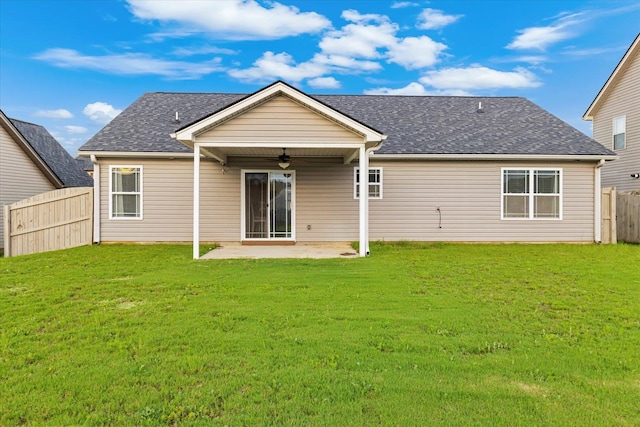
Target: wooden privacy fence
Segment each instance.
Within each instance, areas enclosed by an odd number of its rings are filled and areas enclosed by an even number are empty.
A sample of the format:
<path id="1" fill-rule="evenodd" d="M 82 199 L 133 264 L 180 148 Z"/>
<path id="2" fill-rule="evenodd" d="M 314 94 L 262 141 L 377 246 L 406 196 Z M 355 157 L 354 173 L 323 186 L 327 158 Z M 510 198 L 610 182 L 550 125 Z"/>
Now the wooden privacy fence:
<path id="1" fill-rule="evenodd" d="M 4 217 L 5 243 L 4 253 L 5 257 L 56 250 L 91 244 L 93 227 L 93 188 L 87 187 L 61 189 L 40 194 L 4 207 Z"/>
<path id="2" fill-rule="evenodd" d="M 616 201 L 617 223 L 617 237 L 618 241 L 630 243 L 636 243 L 640 244 L 640 191 L 634 191 L 632 192 L 623 192 L 617 193 Z"/>

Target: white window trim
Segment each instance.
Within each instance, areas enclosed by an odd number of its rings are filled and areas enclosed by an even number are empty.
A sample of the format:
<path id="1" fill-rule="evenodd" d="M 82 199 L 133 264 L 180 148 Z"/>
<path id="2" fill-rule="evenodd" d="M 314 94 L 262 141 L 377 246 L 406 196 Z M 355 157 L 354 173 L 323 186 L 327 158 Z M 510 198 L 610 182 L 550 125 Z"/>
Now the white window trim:
<path id="1" fill-rule="evenodd" d="M 372 183 L 375 185 L 379 185 L 379 196 L 372 196 L 369 190 L 369 200 L 376 200 L 383 199 L 383 167 L 370 167 L 369 170 L 376 170 L 379 172 L 380 182 L 378 183 Z M 354 181 L 353 199 L 359 199 L 358 193 L 359 179 L 359 167 L 354 167 Z M 373 185 L 370 183 L 369 181 L 369 185 Z"/>
<path id="2" fill-rule="evenodd" d="M 621 150 L 626 149 L 626 115 L 621 115 L 623 116 L 618 116 L 613 118 L 612 121 L 612 149 L 615 150 Z M 615 136 L 620 134 L 624 134 L 624 142 L 622 147 L 620 148 L 615 148 Z M 621 132 L 618 130 L 617 134 L 616 131 L 616 123 L 619 119 L 623 121 L 623 128 Z"/>
<path id="3" fill-rule="evenodd" d="M 109 191 L 108 189 L 109 197 L 109 219 L 118 221 L 122 220 L 126 221 L 131 220 L 138 221 L 143 219 L 144 202 L 143 199 L 143 165 L 109 165 Z M 113 215 L 113 170 L 119 168 L 136 168 L 140 170 L 140 189 L 139 193 L 140 197 L 140 212 L 139 216 L 135 217 L 118 217 Z M 138 194 L 136 193 L 122 193 L 125 194 Z"/>
<path id="4" fill-rule="evenodd" d="M 563 168 L 535 167 L 521 167 L 515 166 L 513 167 L 505 167 L 501 168 L 501 177 L 500 181 L 501 185 L 500 190 L 501 197 L 500 208 L 501 220 L 514 221 L 559 221 L 563 219 Z M 559 216 L 556 218 L 545 217 L 541 218 L 534 216 L 534 181 L 535 171 L 555 171 L 559 172 L 559 192 L 557 195 L 559 198 Z M 504 192 L 504 172 L 510 170 L 521 170 L 529 172 L 529 193 L 520 193 L 523 195 L 527 194 L 529 206 L 529 217 L 505 217 L 504 204 L 505 195 L 510 194 Z"/>

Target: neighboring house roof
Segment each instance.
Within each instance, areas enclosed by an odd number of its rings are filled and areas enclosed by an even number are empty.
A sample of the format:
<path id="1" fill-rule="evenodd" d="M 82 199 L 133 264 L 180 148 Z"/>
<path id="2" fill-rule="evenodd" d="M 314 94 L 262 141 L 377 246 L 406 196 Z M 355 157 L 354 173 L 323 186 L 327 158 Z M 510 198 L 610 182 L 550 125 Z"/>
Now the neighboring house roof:
<path id="1" fill-rule="evenodd" d="M 37 155 L 37 159 L 52 173 L 58 182 L 54 182 L 55 186 L 71 187 L 93 186 L 93 180 L 77 163 L 71 156 L 44 127 L 31 123 L 20 120 L 8 118 L 21 138 L 17 138 L 20 144 L 26 143 L 32 151 Z"/>
<path id="2" fill-rule="evenodd" d="M 385 95 L 313 95 L 312 98 L 365 125 L 384 132 L 387 138 L 375 155 L 461 155 L 584 156 L 616 156 L 613 152 L 528 100 L 518 97 L 389 96 Z M 121 113 L 79 149 L 86 152 L 153 152 L 188 153 L 192 150 L 170 137 L 177 130 L 213 114 L 245 98 L 247 94 L 201 93 L 157 93 L 146 93 Z M 175 121 L 177 112 L 180 120 Z"/>
<path id="3" fill-rule="evenodd" d="M 86 172 L 92 171 L 94 170 L 94 166 L 92 162 L 89 158 L 77 156 L 74 160 L 78 163 L 81 168 Z"/>
<path id="4" fill-rule="evenodd" d="M 640 32 L 638 34 L 614 70 L 598 93 L 593 101 L 583 116 L 584 120 L 592 121 L 597 111 L 611 89 L 623 74 L 625 69 L 631 64 L 633 58 L 638 54 L 640 54 Z"/>

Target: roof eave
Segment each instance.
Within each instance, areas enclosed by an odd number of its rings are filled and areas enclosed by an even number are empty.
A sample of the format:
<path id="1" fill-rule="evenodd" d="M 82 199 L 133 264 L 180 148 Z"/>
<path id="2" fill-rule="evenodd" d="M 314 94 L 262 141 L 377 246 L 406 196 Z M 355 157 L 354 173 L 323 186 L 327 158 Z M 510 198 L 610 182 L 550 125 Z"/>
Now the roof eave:
<path id="1" fill-rule="evenodd" d="M 392 160 L 459 160 L 472 161 L 470 160 L 501 161 L 591 161 L 596 162 L 602 160 L 606 160 L 610 161 L 618 158 L 618 155 L 599 155 L 595 154 L 585 155 L 565 155 L 519 154 L 376 154 L 371 155 L 371 159 Z"/>
<path id="2" fill-rule="evenodd" d="M 40 156 L 26 139 L 1 110 L 0 111 L 0 122 L 12 138 L 16 141 L 18 145 L 52 184 L 57 188 L 61 188 L 65 187 L 64 182 L 60 179 Z"/>
<path id="3" fill-rule="evenodd" d="M 365 142 L 382 142 L 386 137 L 383 133 L 364 124 L 325 104 L 289 85 L 281 81 L 278 81 L 214 113 L 180 129 L 170 135 L 174 139 L 192 148 L 198 134 L 206 131 L 213 125 L 237 114 L 272 97 L 282 94 L 325 115 L 364 136 Z"/>
<path id="4" fill-rule="evenodd" d="M 591 121 L 594 119 L 595 111 L 606 95 L 610 87 L 617 78 L 627 61 L 633 54 L 640 45 L 640 32 L 636 37 L 619 62 L 588 108 L 582 117 L 583 120 L 587 121 Z"/>

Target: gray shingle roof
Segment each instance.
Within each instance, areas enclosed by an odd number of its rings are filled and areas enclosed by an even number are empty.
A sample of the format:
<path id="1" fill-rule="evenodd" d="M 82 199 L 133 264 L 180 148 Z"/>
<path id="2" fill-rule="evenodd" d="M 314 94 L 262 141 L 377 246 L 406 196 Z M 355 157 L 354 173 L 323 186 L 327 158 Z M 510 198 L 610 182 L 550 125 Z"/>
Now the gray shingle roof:
<path id="1" fill-rule="evenodd" d="M 388 136 L 378 154 L 454 154 L 569 155 L 612 155 L 616 154 L 528 100 L 520 97 L 463 97 L 429 96 L 343 95 L 318 95 L 313 98 L 359 121 L 383 132 Z M 170 93 L 158 92 L 144 94 L 79 149 L 85 151 L 191 152 L 189 148 L 168 136 L 176 130 L 211 114 L 243 98 L 247 94 L 195 93 Z M 175 122 L 175 112 L 179 113 L 180 123 Z M 477 112 L 480 101 L 484 112 Z"/>
<path id="2" fill-rule="evenodd" d="M 10 121 L 41 158 L 66 187 L 74 187 L 93 186 L 93 180 L 78 164 L 71 156 L 45 128 L 39 125 L 15 119 L 8 118 Z"/>

